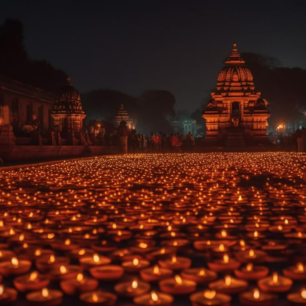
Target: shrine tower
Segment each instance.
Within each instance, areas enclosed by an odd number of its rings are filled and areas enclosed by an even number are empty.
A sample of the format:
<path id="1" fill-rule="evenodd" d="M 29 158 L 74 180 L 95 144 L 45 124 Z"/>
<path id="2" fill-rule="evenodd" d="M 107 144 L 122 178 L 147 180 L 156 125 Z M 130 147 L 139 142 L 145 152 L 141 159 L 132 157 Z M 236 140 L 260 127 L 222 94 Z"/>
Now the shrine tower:
<path id="1" fill-rule="evenodd" d="M 245 66 L 245 62 L 241 57 L 237 49 L 235 41 L 231 53 L 225 62 L 225 66 L 219 73 L 215 92 L 211 92 L 211 99 L 203 112 L 202 116 L 206 121 L 206 141 L 213 144 L 220 143 L 226 144 L 228 138 L 235 137 L 232 135 L 238 135 L 249 143 L 265 143 L 269 140 L 266 134 L 267 120 L 270 114 L 266 107 L 268 103 L 266 100 L 261 98 L 261 92 L 255 92 L 255 88 L 252 73 Z"/>

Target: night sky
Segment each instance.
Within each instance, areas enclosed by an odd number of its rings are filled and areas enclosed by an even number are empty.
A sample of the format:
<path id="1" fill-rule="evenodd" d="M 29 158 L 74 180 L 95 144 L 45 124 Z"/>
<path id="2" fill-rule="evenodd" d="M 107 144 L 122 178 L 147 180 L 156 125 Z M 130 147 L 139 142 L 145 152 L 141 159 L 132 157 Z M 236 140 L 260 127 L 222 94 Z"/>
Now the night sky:
<path id="1" fill-rule="evenodd" d="M 63 70 L 69 74 L 75 86 L 81 93 L 99 88 L 113 88 L 137 96 L 147 89 L 163 89 L 171 91 L 176 97 L 176 109 L 186 109 L 192 111 L 200 105 L 215 85 L 218 73 L 223 65 L 223 61 L 231 51 L 232 42 L 237 41 L 239 52 L 253 52 L 276 57 L 280 60 L 283 66 L 306 68 L 306 0 L 300 0 L 216 1 L 166 1 L 149 0 L 135 1 L 130 0 L 118 1 L 88 0 L 84 1 L 28 0 L 2 2 L 0 13 L 1 24 L 7 18 L 19 18 L 24 24 L 26 50 L 33 59 L 46 59 L 55 67 Z"/>

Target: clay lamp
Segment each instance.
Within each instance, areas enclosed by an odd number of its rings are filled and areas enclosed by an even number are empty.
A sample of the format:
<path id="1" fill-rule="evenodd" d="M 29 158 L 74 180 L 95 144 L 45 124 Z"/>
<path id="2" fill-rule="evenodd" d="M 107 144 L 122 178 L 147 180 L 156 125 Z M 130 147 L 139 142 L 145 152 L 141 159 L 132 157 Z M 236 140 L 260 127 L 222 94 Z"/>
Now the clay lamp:
<path id="1" fill-rule="evenodd" d="M 190 242 L 186 239 L 176 239 L 174 240 L 170 240 L 161 242 L 163 243 L 161 244 L 165 246 L 169 246 L 175 248 L 177 249 L 175 250 L 181 250 L 187 247 L 188 247 L 188 246 Z"/>
<path id="2" fill-rule="evenodd" d="M 57 290 L 50 290 L 46 288 L 44 288 L 40 291 L 34 291 L 26 295 L 26 299 L 32 304 L 30 305 L 53 306 L 60 305 L 62 302 L 63 293 L 61 291 Z"/>
<path id="3" fill-rule="evenodd" d="M 74 278 L 83 270 L 78 266 L 76 265 L 71 265 L 65 266 L 63 265 L 59 267 L 51 270 L 50 270 L 48 274 L 51 280 L 60 280 Z"/>
<path id="4" fill-rule="evenodd" d="M 287 297 L 288 301 L 290 301 L 292 305 L 306 305 L 306 290 L 304 287 L 300 292 L 296 292 L 288 294 Z"/>
<path id="5" fill-rule="evenodd" d="M 137 246 L 131 246 L 129 249 L 132 251 L 130 252 L 141 254 L 145 254 L 149 252 L 151 252 L 157 248 L 153 246 L 156 243 L 153 241 L 147 240 L 149 241 L 143 241 L 139 242 Z"/>
<path id="6" fill-rule="evenodd" d="M 134 255 L 133 254 L 129 249 L 118 249 L 117 251 L 113 252 L 110 256 L 112 260 L 116 261 L 118 260 L 123 261 L 127 261 L 127 260 L 132 257 L 130 256 L 142 258 L 142 256 Z"/>
<path id="7" fill-rule="evenodd" d="M 106 265 L 102 266 L 96 267 L 90 269 L 89 271 L 91 275 L 95 278 L 100 280 L 111 281 L 116 280 L 121 278 L 124 272 L 124 270 L 121 266 L 113 265 Z"/>
<path id="8" fill-rule="evenodd" d="M 158 261 L 158 264 L 163 268 L 175 270 L 179 270 L 188 269 L 191 265 L 191 261 L 189 258 L 183 257 L 172 256 L 171 258 L 163 259 Z"/>
<path id="9" fill-rule="evenodd" d="M 80 296 L 80 300 L 87 306 L 99 306 L 106 305 L 108 306 L 115 305 L 117 299 L 116 295 L 107 292 L 99 291 L 93 291 L 95 292 L 90 292 L 82 293 Z"/>
<path id="10" fill-rule="evenodd" d="M 93 256 L 93 255 L 95 252 L 93 250 L 84 248 L 82 249 L 75 249 L 69 252 L 68 255 L 70 258 L 75 259 L 79 259 L 81 258 Z"/>
<path id="11" fill-rule="evenodd" d="M 21 292 L 25 292 L 39 290 L 49 285 L 50 281 L 50 279 L 45 275 L 39 274 L 39 273 L 35 271 L 29 274 L 20 276 L 14 279 L 14 284 L 17 289 Z"/>
<path id="12" fill-rule="evenodd" d="M 172 296 L 167 294 L 152 291 L 151 293 L 143 295 L 133 298 L 134 304 L 142 306 L 149 306 L 153 305 L 164 306 L 171 306 L 174 300 Z"/>
<path id="13" fill-rule="evenodd" d="M 60 251 L 69 251 L 80 248 L 79 247 L 79 245 L 77 243 L 73 242 L 72 243 L 70 239 L 66 239 L 63 243 L 63 241 L 57 241 L 53 242 L 50 244 L 52 249 Z"/>
<path id="14" fill-rule="evenodd" d="M 234 272 L 236 276 L 237 277 L 244 280 L 258 280 L 262 278 L 267 276 L 269 272 L 269 270 L 267 267 L 263 266 L 254 266 L 253 263 L 248 263 L 246 266 L 239 269 L 234 270 Z"/>
<path id="15" fill-rule="evenodd" d="M 188 294 L 194 292 L 196 289 L 197 283 L 194 281 L 186 279 L 182 279 L 179 275 L 175 275 L 174 278 L 164 279 L 166 280 L 161 280 L 159 283 L 159 287 L 162 292 L 175 295 Z"/>
<path id="16" fill-rule="evenodd" d="M 276 294 L 267 293 L 265 292 L 261 292 L 256 288 L 252 291 L 247 291 L 240 294 L 239 297 L 240 302 L 242 305 L 253 306 L 270 306 L 275 305 L 275 303 L 278 297 Z"/>
<path id="17" fill-rule="evenodd" d="M 291 227 L 287 227 L 282 225 L 274 225 L 270 227 L 269 226 L 269 231 L 273 233 L 277 233 L 275 234 L 279 233 L 281 234 L 285 233 L 289 233 L 291 231 Z"/>
<path id="18" fill-rule="evenodd" d="M 51 256 L 44 256 L 37 259 L 35 263 L 37 269 L 43 272 L 48 272 L 49 270 L 58 268 L 63 265 L 63 266 L 67 266 L 69 264 L 70 260 L 69 258 L 65 257 L 56 257 L 53 255 L 49 255 Z"/>
<path id="19" fill-rule="evenodd" d="M 235 260 L 236 259 L 228 258 L 230 257 L 226 254 L 224 254 L 222 259 L 217 259 L 213 262 L 209 262 L 207 263 L 209 268 L 214 271 L 217 272 L 225 272 L 234 270 L 239 268 L 240 264 L 241 264 L 240 262 Z"/>
<path id="20" fill-rule="evenodd" d="M 223 293 L 230 294 L 238 293 L 243 291 L 248 287 L 248 283 L 246 281 L 234 278 L 233 279 L 230 275 L 226 275 L 224 279 L 221 279 L 214 282 L 211 282 L 208 286 L 211 290 L 215 290 L 215 291 Z"/>
<path id="21" fill-rule="evenodd" d="M 140 275 L 143 280 L 146 281 L 150 282 L 150 281 L 154 282 L 159 281 L 163 279 L 169 278 L 172 274 L 173 273 L 172 270 L 163 268 L 161 268 L 157 265 L 154 266 L 140 271 Z"/>
<path id="22" fill-rule="evenodd" d="M 237 239 L 237 236 L 235 236 L 228 234 L 229 233 L 225 230 L 221 230 L 221 232 L 216 234 L 216 238 L 219 239 L 226 239 L 230 240 Z"/>
<path id="23" fill-rule="evenodd" d="M 94 250 L 98 252 L 110 252 L 115 251 L 118 247 L 118 243 L 112 241 L 102 240 L 100 244 L 92 244 L 91 247 Z"/>
<path id="24" fill-rule="evenodd" d="M 190 268 L 181 272 L 181 274 L 182 278 L 191 280 L 196 282 L 200 284 L 205 284 L 217 279 L 217 274 L 214 272 L 210 270 L 202 268 Z"/>
<path id="25" fill-rule="evenodd" d="M 27 260 L 19 260 L 15 257 L 14 257 L 9 261 L 5 261 L 0 263 L 0 272 L 2 276 L 16 275 L 20 275 L 25 273 L 29 271 L 31 267 L 31 262 Z"/>
<path id="26" fill-rule="evenodd" d="M 114 288 L 114 289 L 119 295 L 127 297 L 132 297 L 141 295 L 146 293 L 150 290 L 151 286 L 148 283 L 140 281 L 134 280 L 133 281 L 123 282 L 117 284 Z"/>
<path id="27" fill-rule="evenodd" d="M 11 288 L 4 287 L 3 285 L 0 285 L 0 305 L 4 305 L 9 304 L 15 301 L 17 298 L 18 293 L 17 292 L 15 289 Z"/>
<path id="28" fill-rule="evenodd" d="M 19 258 L 22 259 L 31 260 L 29 261 L 35 260 L 40 257 L 43 256 L 49 256 L 55 253 L 52 250 L 36 248 L 30 247 L 32 248 L 24 248 L 22 252 L 19 254 Z"/>
<path id="29" fill-rule="evenodd" d="M 252 262 L 253 263 L 259 263 L 264 262 L 266 257 L 266 253 L 262 251 L 258 250 L 251 249 L 244 251 L 241 251 L 237 253 L 236 254 L 237 259 L 241 262 L 244 263 Z"/>
<path id="30" fill-rule="evenodd" d="M 152 252 L 146 254 L 146 258 L 150 261 L 157 261 L 157 260 L 170 258 L 175 255 L 176 251 L 176 249 L 172 247 L 162 247 L 162 248 Z"/>
<path id="31" fill-rule="evenodd" d="M 109 264 L 111 261 L 108 257 L 102 256 L 100 256 L 96 253 L 94 253 L 92 257 L 84 257 L 79 259 L 80 264 L 85 270 L 89 270 L 91 268 L 95 267 Z"/>
<path id="32" fill-rule="evenodd" d="M 252 238 L 255 240 L 263 238 L 265 238 L 265 235 L 262 233 L 256 230 L 257 231 L 252 232 L 248 232 L 246 235 L 247 237 Z"/>
<path id="33" fill-rule="evenodd" d="M 74 295 L 78 293 L 87 292 L 95 290 L 98 286 L 98 281 L 94 279 L 86 277 L 81 273 L 79 273 L 75 278 L 63 280 L 60 282 L 60 286 L 63 291 L 68 295 Z"/>
<path id="34" fill-rule="evenodd" d="M 130 239 L 132 236 L 132 232 L 125 230 L 117 230 L 115 231 L 108 231 L 108 234 L 110 238 L 117 242 Z"/>
<path id="35" fill-rule="evenodd" d="M 283 272 L 284 276 L 288 277 L 294 280 L 306 280 L 306 271 L 305 267 L 302 263 L 298 262 L 296 266 L 293 266 L 283 269 Z"/>
<path id="36" fill-rule="evenodd" d="M 139 272 L 142 269 L 147 268 L 150 264 L 150 262 L 146 260 L 135 258 L 131 261 L 126 261 L 122 263 L 122 265 L 125 271 L 135 273 Z"/>
<path id="37" fill-rule="evenodd" d="M 3 262 L 11 260 L 11 258 L 15 256 L 15 253 L 11 252 L 13 251 L 7 250 L 0 250 L 0 262 Z"/>
<path id="38" fill-rule="evenodd" d="M 191 301 L 193 306 L 229 306 L 231 301 L 231 296 L 230 296 L 226 294 L 220 293 L 213 290 L 204 290 L 206 291 L 197 292 L 191 295 L 190 297 L 190 301 Z"/>
<path id="39" fill-rule="evenodd" d="M 227 247 L 222 243 L 220 244 L 216 246 L 215 246 L 211 249 L 213 253 L 220 254 L 228 253 L 229 252 L 229 248 Z"/>
<path id="40" fill-rule="evenodd" d="M 267 277 L 258 281 L 258 285 L 260 289 L 266 292 L 276 292 L 274 293 L 282 292 L 286 292 L 290 290 L 293 283 L 291 279 L 286 277 L 280 276 L 275 272 L 269 277 Z"/>

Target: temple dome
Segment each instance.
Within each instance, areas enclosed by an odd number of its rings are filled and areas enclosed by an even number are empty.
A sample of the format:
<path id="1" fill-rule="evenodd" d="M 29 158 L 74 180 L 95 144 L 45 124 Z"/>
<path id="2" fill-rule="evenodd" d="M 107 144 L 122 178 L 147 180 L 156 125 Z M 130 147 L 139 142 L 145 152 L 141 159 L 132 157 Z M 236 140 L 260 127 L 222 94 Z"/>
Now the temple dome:
<path id="1" fill-rule="evenodd" d="M 67 77 L 66 82 L 62 88 L 60 89 L 58 94 L 54 105 L 53 112 L 66 113 L 84 113 L 82 109 L 81 100 L 80 94 L 79 93 L 74 87 L 71 82 L 69 77 Z"/>
<path id="2" fill-rule="evenodd" d="M 237 49 L 235 41 L 233 44 L 233 48 L 231 53 L 225 62 L 226 66 L 221 70 L 218 76 L 218 80 L 216 88 L 218 92 L 237 91 L 248 91 L 253 92 L 255 88 L 253 81 L 253 77 L 251 71 L 244 66 L 245 62 L 241 57 Z"/>

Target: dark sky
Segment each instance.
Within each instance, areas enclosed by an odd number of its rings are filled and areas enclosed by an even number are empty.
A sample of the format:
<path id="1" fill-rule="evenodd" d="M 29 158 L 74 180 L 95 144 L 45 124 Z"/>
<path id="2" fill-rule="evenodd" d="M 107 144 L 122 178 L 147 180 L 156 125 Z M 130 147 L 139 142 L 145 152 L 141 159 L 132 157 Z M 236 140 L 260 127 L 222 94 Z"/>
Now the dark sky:
<path id="1" fill-rule="evenodd" d="M 280 60 L 283 66 L 306 68 L 306 0 L 292 0 L 288 1 L 276 0 L 239 1 L 207 0 L 192 1 L 148 0 L 137 1 L 129 0 L 120 1 L 88 0 L 79 1 L 51 0 L 8 0 L 1 6 L 0 15 L 1 24 L 7 18 L 19 18 L 24 24 L 26 49 L 33 59 L 46 59 L 54 66 L 67 72 L 78 91 L 83 92 L 98 88 L 112 88 L 137 96 L 147 89 L 166 89 L 174 94 L 177 102 L 176 109 L 186 109 L 191 111 L 199 105 L 215 85 L 218 73 L 223 65 L 223 61 L 231 51 L 232 42 L 236 41 L 240 52 L 254 52 L 276 57 Z"/>

